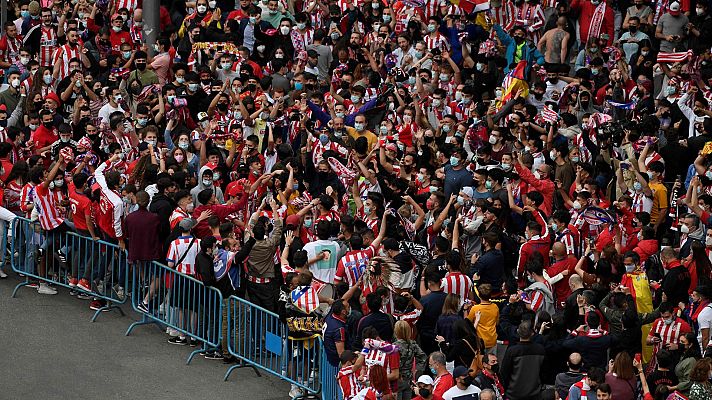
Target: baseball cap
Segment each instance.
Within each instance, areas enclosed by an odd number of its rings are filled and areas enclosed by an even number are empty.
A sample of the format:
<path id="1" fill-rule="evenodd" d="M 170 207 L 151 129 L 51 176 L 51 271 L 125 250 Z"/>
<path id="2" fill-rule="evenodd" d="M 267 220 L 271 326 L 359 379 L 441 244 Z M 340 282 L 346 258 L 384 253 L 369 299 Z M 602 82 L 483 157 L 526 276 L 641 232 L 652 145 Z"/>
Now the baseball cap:
<path id="1" fill-rule="evenodd" d="M 472 187 L 463 187 L 461 190 L 461 192 L 471 198 L 474 196 L 474 191 Z"/>
<path id="2" fill-rule="evenodd" d="M 434 383 L 433 378 L 428 375 L 422 375 L 418 378 L 417 383 L 421 383 L 427 385 L 433 385 Z"/>
<path id="3" fill-rule="evenodd" d="M 466 376 L 468 375 L 468 370 L 466 367 L 462 366 L 459 366 L 455 367 L 452 374 L 453 378 L 456 378 Z"/>
<path id="4" fill-rule="evenodd" d="M 300 222 L 300 217 L 296 215 L 289 215 L 286 219 L 286 223 L 284 223 L 288 226 L 298 226 Z"/>
<path id="5" fill-rule="evenodd" d="M 193 219 L 189 218 L 184 218 L 179 222 L 179 226 L 182 231 L 188 231 L 192 229 L 196 224 L 197 226 L 197 221 Z"/>
<path id="6" fill-rule="evenodd" d="M 200 112 L 197 114 L 197 118 L 199 122 L 205 121 L 206 120 L 210 118 L 206 112 Z"/>
<path id="7" fill-rule="evenodd" d="M 669 10 L 674 13 L 678 13 L 679 12 L 681 7 L 679 2 L 671 2 L 669 6 Z"/>

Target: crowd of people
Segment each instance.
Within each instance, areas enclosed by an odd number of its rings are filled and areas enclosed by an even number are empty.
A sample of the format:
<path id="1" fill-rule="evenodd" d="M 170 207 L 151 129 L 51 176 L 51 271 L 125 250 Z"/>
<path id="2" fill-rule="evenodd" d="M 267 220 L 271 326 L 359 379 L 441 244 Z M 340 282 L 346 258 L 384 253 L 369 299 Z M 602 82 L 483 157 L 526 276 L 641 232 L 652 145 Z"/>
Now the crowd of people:
<path id="1" fill-rule="evenodd" d="M 38 294 L 57 295 L 56 280 L 63 280 L 80 301 L 108 289 L 125 297 L 125 269 L 98 274 L 72 265 L 71 249 L 52 247 L 68 232 L 117 245 L 135 269 L 155 260 L 218 289 L 226 299 L 234 295 L 280 315 L 295 342 L 320 337 L 344 399 L 492 400 L 585 399 L 712 399 L 710 339 L 712 317 L 712 6 L 705 0 L 547 0 L 336 0 L 205 0 L 160 2 L 158 40 L 147 45 L 142 0 L 8 0 L 9 12 L 0 40 L 0 179 L 4 188 L 0 218 L 6 225 L 19 215 L 41 226 L 41 251 L 31 258 Z M 183 296 L 166 282 L 154 281 L 137 302 L 139 311 L 154 312 L 156 292 Z M 169 343 L 195 346 L 197 341 L 182 331 L 169 329 Z M 205 354 L 207 358 L 235 361 L 224 345 Z M 100 295 L 88 305 L 98 311 L 105 305 Z M 302 395 L 301 385 L 292 385 L 290 396 Z"/>

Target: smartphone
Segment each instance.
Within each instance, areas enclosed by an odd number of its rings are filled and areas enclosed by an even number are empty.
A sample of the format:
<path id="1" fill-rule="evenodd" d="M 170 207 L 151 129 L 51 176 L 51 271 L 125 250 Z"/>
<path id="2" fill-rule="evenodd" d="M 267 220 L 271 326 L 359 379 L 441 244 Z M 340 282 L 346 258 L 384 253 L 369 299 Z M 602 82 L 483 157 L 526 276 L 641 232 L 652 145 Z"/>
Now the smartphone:
<path id="1" fill-rule="evenodd" d="M 642 354 L 640 353 L 636 353 L 634 357 L 637 362 L 640 363 L 641 363 L 642 359 Z"/>

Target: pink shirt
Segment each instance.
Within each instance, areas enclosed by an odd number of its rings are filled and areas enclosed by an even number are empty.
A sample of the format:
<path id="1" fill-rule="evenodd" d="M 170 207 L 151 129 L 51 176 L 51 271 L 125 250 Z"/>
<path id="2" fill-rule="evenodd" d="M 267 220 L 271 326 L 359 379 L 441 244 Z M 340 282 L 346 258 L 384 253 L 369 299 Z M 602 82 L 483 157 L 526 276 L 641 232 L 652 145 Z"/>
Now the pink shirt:
<path id="1" fill-rule="evenodd" d="M 156 57 L 151 64 L 151 67 L 154 71 L 158 77 L 160 85 L 162 85 L 169 82 L 169 74 L 170 70 L 169 68 L 170 62 L 170 58 L 169 53 L 165 52 Z"/>

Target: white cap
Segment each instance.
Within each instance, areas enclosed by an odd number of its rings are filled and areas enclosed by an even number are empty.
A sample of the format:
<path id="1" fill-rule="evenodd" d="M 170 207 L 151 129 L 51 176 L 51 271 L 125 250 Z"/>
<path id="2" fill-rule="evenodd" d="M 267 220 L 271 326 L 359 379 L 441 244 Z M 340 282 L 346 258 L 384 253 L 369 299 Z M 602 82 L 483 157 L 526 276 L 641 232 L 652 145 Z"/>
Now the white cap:
<path id="1" fill-rule="evenodd" d="M 679 2 L 672 2 L 671 4 L 670 2 L 669 9 L 670 11 L 674 11 L 675 12 L 680 11 L 680 9 L 681 7 Z"/>
<path id="2" fill-rule="evenodd" d="M 463 187 L 461 190 L 461 192 L 471 198 L 474 196 L 474 191 L 472 187 Z"/>
<path id="3" fill-rule="evenodd" d="M 428 375 L 422 375 L 418 378 L 417 383 L 421 383 L 427 385 L 433 385 L 434 383 L 433 378 Z"/>

